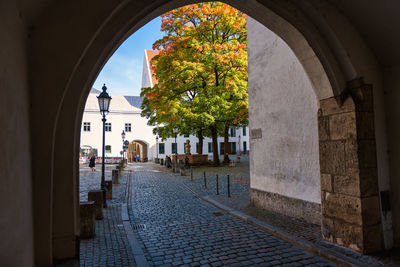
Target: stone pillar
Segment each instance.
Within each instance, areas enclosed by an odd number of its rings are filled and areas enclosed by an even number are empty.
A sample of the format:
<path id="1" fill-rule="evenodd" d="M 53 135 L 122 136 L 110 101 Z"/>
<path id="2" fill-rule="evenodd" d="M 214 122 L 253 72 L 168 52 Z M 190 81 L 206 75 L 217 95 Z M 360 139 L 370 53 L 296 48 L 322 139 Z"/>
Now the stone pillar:
<path id="1" fill-rule="evenodd" d="M 120 171 L 116 170 L 112 170 L 112 182 L 115 184 L 119 184 L 119 176 L 118 172 Z"/>
<path id="2" fill-rule="evenodd" d="M 97 220 L 99 220 L 103 219 L 103 209 L 102 211 L 103 205 L 103 194 L 102 190 L 93 190 L 88 192 L 88 200 L 90 201 L 94 201 L 95 209 L 95 216 Z"/>
<path id="3" fill-rule="evenodd" d="M 118 176 L 121 177 L 122 171 L 122 169 L 120 165 L 117 165 L 116 168 L 118 172 Z"/>
<path id="4" fill-rule="evenodd" d="M 107 189 L 106 194 L 106 199 L 111 200 L 112 198 L 112 181 L 105 181 L 106 191 Z"/>
<path id="5" fill-rule="evenodd" d="M 325 240 L 353 249 L 362 253 L 371 253 L 382 249 L 382 235 L 378 188 L 373 104 L 372 87 L 358 82 L 358 86 L 349 85 L 342 98 L 329 98 L 320 101 L 320 109 L 318 113 L 319 137 L 319 149 L 321 180 L 322 234 Z"/>
<path id="6" fill-rule="evenodd" d="M 90 201 L 86 202 L 81 202 L 80 205 L 80 238 L 93 238 L 95 235 L 95 202 L 93 201 Z"/>

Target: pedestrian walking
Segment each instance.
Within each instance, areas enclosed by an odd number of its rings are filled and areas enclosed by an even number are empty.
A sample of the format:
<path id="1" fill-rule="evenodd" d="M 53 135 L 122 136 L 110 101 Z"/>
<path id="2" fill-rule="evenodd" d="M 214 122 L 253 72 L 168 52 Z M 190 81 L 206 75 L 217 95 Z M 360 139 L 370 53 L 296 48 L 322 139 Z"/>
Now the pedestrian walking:
<path id="1" fill-rule="evenodd" d="M 90 169 L 91 167 L 91 171 L 95 171 L 95 163 L 96 157 L 94 153 L 90 159 L 89 164 Z"/>

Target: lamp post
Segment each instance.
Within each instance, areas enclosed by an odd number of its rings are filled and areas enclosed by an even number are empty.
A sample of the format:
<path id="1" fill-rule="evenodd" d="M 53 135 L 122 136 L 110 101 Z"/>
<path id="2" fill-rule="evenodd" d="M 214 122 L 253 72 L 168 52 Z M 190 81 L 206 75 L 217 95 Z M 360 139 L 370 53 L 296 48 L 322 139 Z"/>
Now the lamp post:
<path id="1" fill-rule="evenodd" d="M 158 164 L 158 142 L 159 138 L 157 134 L 156 139 L 156 148 L 157 160 L 156 160 Z"/>
<path id="2" fill-rule="evenodd" d="M 97 96 L 99 105 L 100 112 L 102 116 L 103 128 L 102 152 L 102 168 L 101 185 L 101 189 L 103 193 L 103 207 L 105 208 L 107 207 L 106 200 L 105 176 L 105 128 L 106 116 L 109 112 L 109 107 L 111 99 L 107 92 L 106 93 L 107 88 L 104 83 L 102 88 L 103 92 L 102 91 L 98 97 Z"/>
<path id="3" fill-rule="evenodd" d="M 127 155 L 129 143 L 129 140 L 126 140 L 124 141 L 123 152 L 125 152 L 126 159 L 124 156 L 124 161 L 125 159 L 127 163 Z"/>
<path id="4" fill-rule="evenodd" d="M 179 127 L 175 126 L 174 125 L 173 132 L 175 136 L 175 143 L 176 147 L 175 156 L 175 170 L 176 172 L 177 162 L 177 155 L 178 157 L 177 148 L 177 142 L 176 140 L 177 136 L 178 128 Z"/>
<path id="5" fill-rule="evenodd" d="M 122 140 L 122 151 L 123 151 L 122 156 L 122 160 L 124 163 L 125 159 L 125 146 L 124 142 L 125 138 L 125 131 L 123 130 L 121 134 Z"/>

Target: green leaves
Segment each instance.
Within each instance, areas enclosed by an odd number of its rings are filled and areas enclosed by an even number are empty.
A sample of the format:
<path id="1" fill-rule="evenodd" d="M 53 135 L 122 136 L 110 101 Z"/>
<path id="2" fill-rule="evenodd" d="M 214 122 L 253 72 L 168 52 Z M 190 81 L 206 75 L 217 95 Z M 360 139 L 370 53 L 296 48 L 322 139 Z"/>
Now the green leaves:
<path id="1" fill-rule="evenodd" d="M 158 130 L 161 137 L 172 136 L 172 129 L 176 124 L 182 134 L 195 134 L 198 130 L 207 129 L 211 126 L 224 129 L 217 124 L 237 126 L 247 125 L 248 121 L 247 55 L 246 15 L 230 6 L 217 2 L 208 2 L 182 7 L 163 14 L 161 28 L 167 35 L 154 43 L 153 48 L 160 51 L 159 55 L 154 57 L 152 61 L 158 83 L 152 88 L 143 88 L 141 94 L 144 98 L 142 106 L 142 115 L 148 118 L 151 125 L 165 125 Z"/>

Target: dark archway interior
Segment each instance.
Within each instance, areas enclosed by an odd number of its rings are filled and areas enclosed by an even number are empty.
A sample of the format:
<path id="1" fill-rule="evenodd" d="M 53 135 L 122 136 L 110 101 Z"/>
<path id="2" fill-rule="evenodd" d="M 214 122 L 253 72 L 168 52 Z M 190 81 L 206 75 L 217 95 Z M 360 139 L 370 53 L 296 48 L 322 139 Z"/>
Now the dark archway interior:
<path id="1" fill-rule="evenodd" d="M 6 88 L 0 109 L 0 113 L 9 115 L 0 118 L 3 125 L 0 134 L 6 141 L 1 146 L 2 181 L 11 189 L 2 193 L 2 224 L 4 243 L 9 245 L 2 248 L 1 255 L 7 255 L 5 265 L 26 265 L 51 266 L 54 259 L 76 258 L 79 232 L 79 169 L 78 164 L 80 127 L 85 102 L 91 86 L 102 66 L 123 41 L 148 21 L 166 11 L 195 1 L 171 1 L 163 0 L 146 3 L 142 1 L 100 1 L 90 0 L 80 4 L 69 1 L 36 0 L 27 2 L 6 1 L 0 5 L 0 29 L 6 37 L 1 44 L 0 62 L 4 70 L 0 74 L 2 88 Z M 397 101 L 400 54 L 398 50 L 400 38 L 397 33 L 399 3 L 391 0 L 386 6 L 375 0 L 366 5 L 362 0 L 346 1 L 252 1 L 239 0 L 225 2 L 243 11 L 279 35 L 292 49 L 308 74 L 321 104 L 319 120 L 320 140 L 321 182 L 326 200 L 323 232 L 329 240 L 365 252 L 376 250 L 381 239 L 382 229 L 376 210 L 380 213 L 379 191 L 389 191 L 393 208 L 399 201 L 399 168 L 396 164 L 400 149 L 396 124 L 400 113 Z M 393 221 L 394 230 L 390 233 L 395 245 L 400 244 L 399 211 L 394 209 L 385 212 Z M 348 188 L 336 186 L 352 181 L 357 181 Z M 342 239 L 341 232 L 353 239 Z M 21 168 L 21 162 L 26 162 L 26 168 Z M 391 149 L 389 162 L 388 143 Z M 334 188 L 346 189 L 338 192 Z"/>

